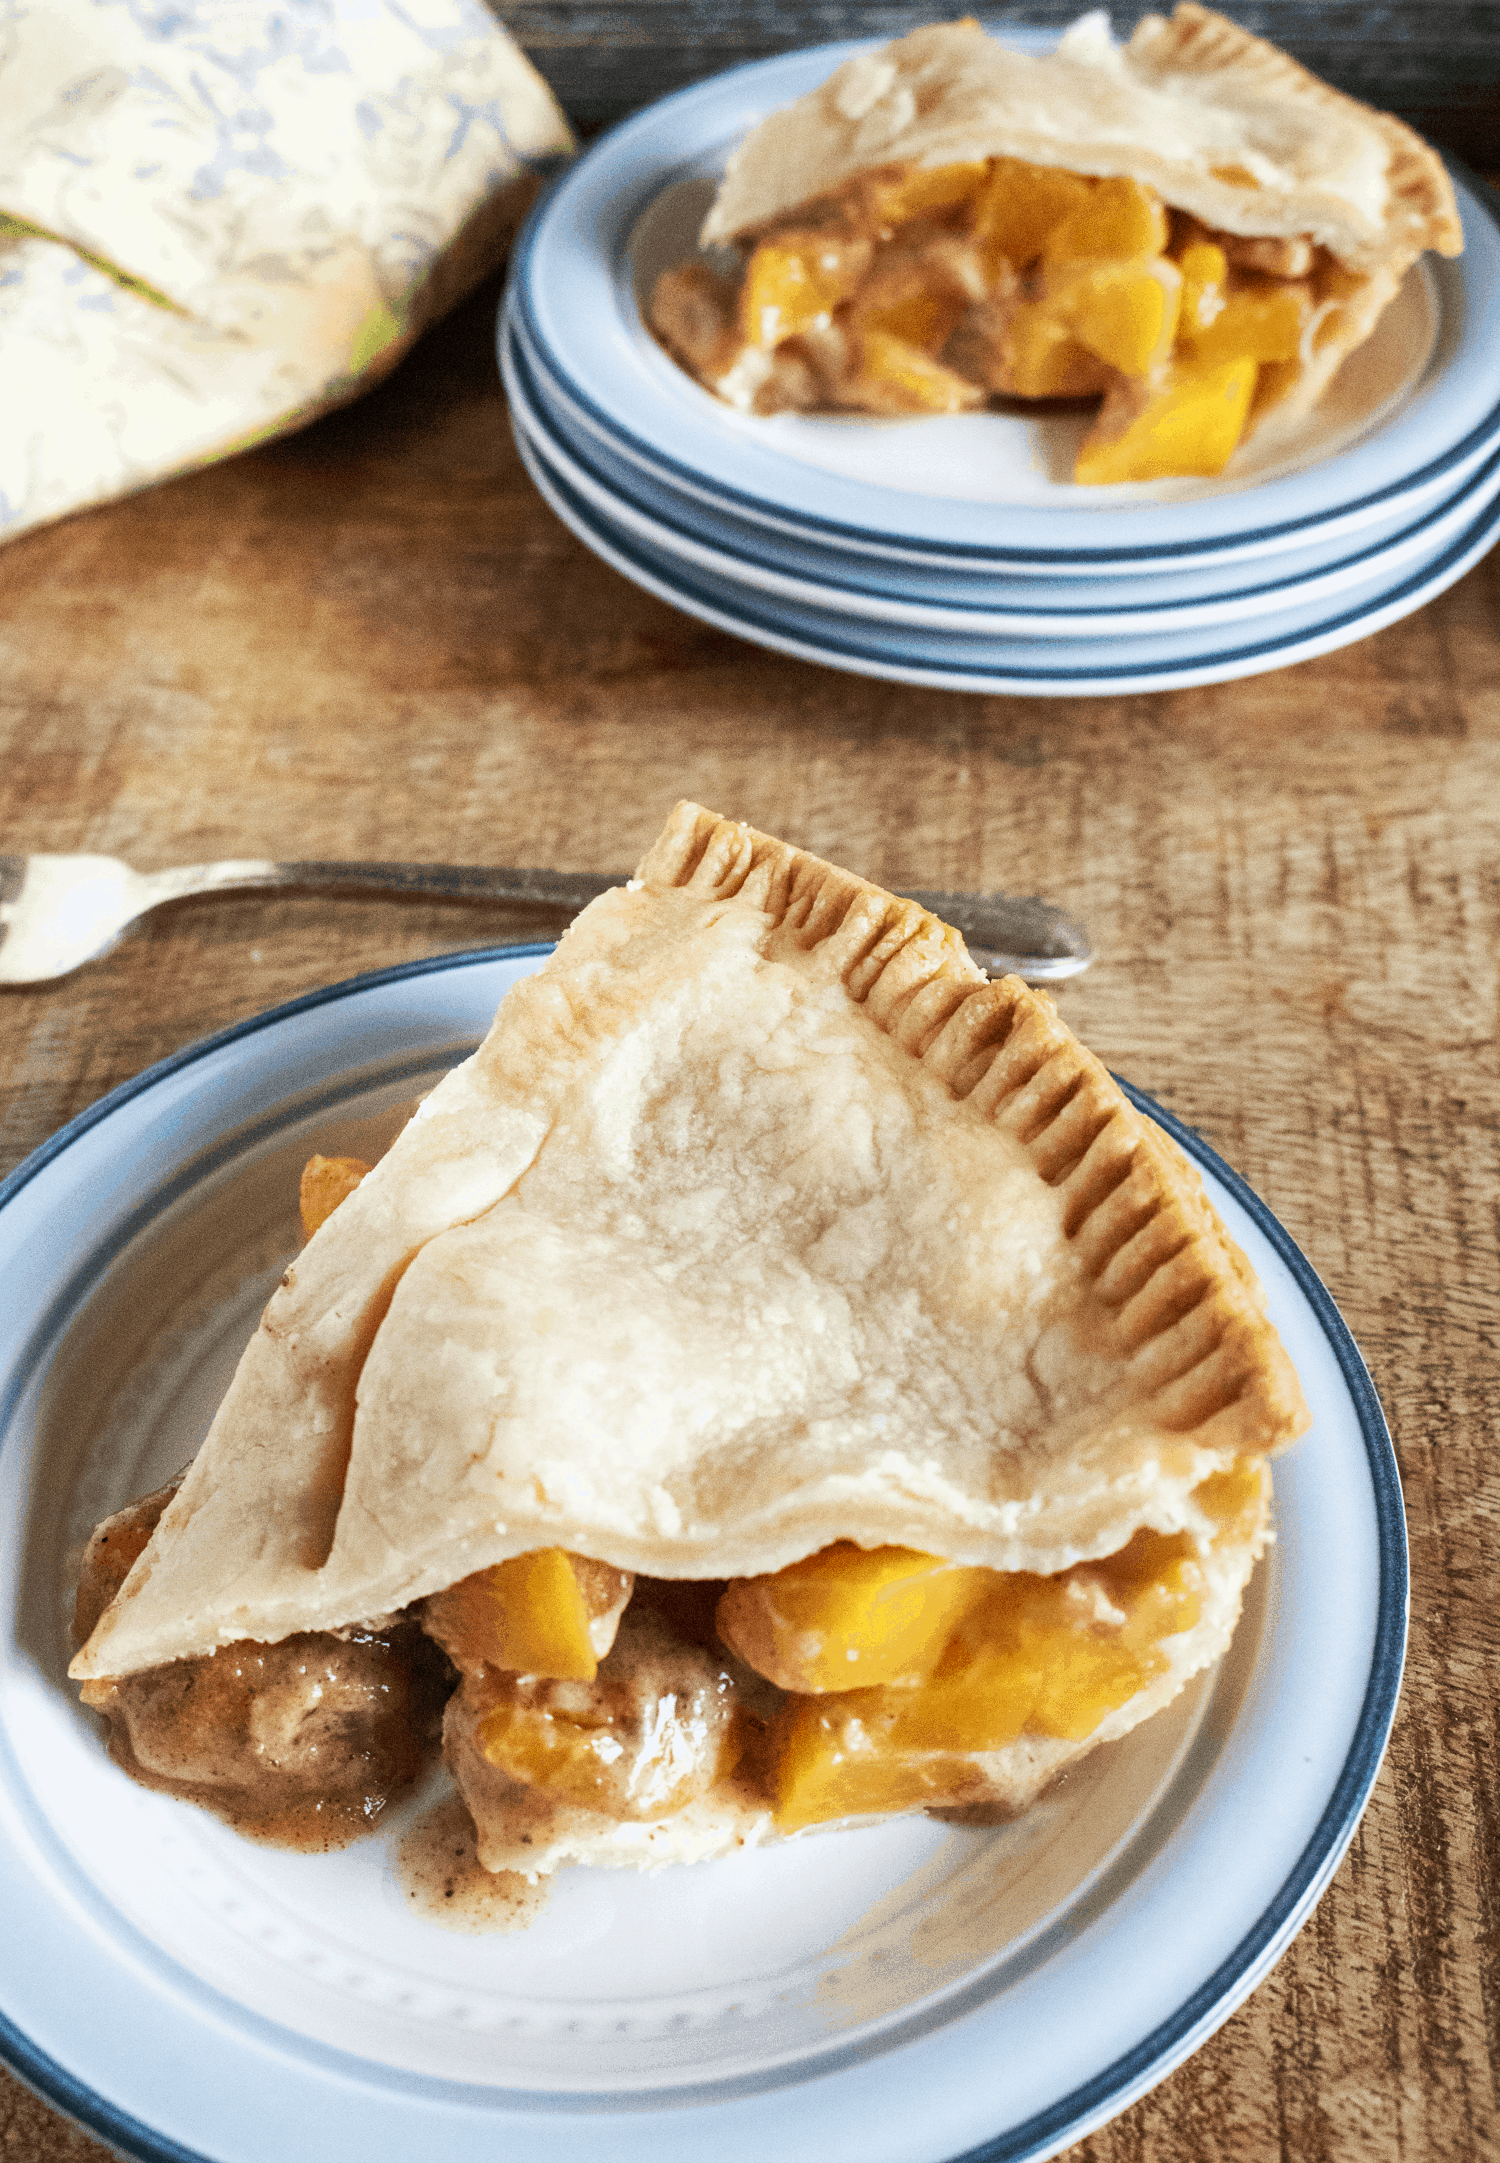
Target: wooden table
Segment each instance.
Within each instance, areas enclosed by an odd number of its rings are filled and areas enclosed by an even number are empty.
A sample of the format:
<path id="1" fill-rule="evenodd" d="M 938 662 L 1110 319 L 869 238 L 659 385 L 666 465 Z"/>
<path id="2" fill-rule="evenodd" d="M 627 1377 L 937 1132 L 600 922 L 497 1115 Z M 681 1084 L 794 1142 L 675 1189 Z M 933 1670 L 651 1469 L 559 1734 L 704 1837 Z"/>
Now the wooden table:
<path id="1" fill-rule="evenodd" d="M 1217 689 L 1064 701 L 954 695 L 867 682 L 774 657 L 672 612 L 594 560 L 539 502 L 511 446 L 491 356 L 492 288 L 434 333 L 381 390 L 295 439 L 19 541 L 0 556 L 0 836 L 6 849 L 114 851 L 144 868 L 234 854 L 422 857 L 602 868 L 630 865 L 679 794 L 737 814 L 892 884 L 1033 889 L 1070 902 L 1097 938 L 1098 965 L 1062 998 L 1067 1018 L 1105 1058 L 1197 1126 L 1257 1188 L 1316 1262 L 1364 1348 L 1393 1426 L 1406 1482 L 1414 1577 L 1412 1653 L 1392 1750 L 1353 1850 L 1312 1921 L 1259 1992 L 1189 2064 L 1076 2153 L 1098 2163 L 1338 2163 L 1495 2155 L 1500 1853 L 1495 1706 L 1500 1604 L 1496 1337 L 1500 908 L 1500 556 L 1408 621 L 1331 658 Z M 0 1172 L 112 1086 L 192 1039 L 304 990 L 381 964 L 540 932 L 543 921 L 511 909 L 295 896 L 179 905 L 71 981 L 0 997 Z M 0 2154 L 30 2163 L 104 2154 L 11 2081 L 0 2080 Z"/>

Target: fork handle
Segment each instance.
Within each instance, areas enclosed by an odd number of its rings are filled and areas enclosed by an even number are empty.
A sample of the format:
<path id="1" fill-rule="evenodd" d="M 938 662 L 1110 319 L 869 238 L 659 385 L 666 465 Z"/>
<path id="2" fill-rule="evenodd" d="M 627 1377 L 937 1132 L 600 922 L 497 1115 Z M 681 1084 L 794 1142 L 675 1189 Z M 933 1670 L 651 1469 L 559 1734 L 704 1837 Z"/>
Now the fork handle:
<path id="1" fill-rule="evenodd" d="M 625 883 L 629 874 L 568 873 L 545 869 L 401 862 L 229 860 L 211 864 L 170 869 L 147 875 L 149 905 L 210 891 L 275 887 L 347 891 L 370 890 L 424 893 L 451 899 L 498 900 L 577 911 L 604 892 Z M 1015 971 L 1035 982 L 1060 982 L 1088 966 L 1093 951 L 1084 930 L 1061 909 L 1038 898 L 901 890 L 961 931 L 976 962 L 997 974 Z"/>
<path id="2" fill-rule="evenodd" d="M 228 860 L 210 864 L 173 868 L 147 875 L 154 903 L 212 891 L 280 887 L 308 890 L 369 890 L 426 893 L 450 899 L 488 899 L 579 909 L 602 893 L 625 882 L 629 874 L 560 873 L 552 870 L 404 862 Z"/>

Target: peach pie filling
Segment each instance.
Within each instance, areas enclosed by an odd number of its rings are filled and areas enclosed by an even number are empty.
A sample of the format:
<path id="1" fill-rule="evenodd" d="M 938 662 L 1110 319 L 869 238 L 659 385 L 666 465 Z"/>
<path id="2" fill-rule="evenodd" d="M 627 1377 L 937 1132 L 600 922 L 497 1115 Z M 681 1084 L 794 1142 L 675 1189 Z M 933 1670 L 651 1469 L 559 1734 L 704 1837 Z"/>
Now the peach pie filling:
<path id="1" fill-rule="evenodd" d="M 721 279 L 699 261 L 661 273 L 648 312 L 656 336 L 709 390 L 748 411 L 851 409 L 886 416 L 963 412 L 999 399 L 1101 398 L 1097 417 L 1076 458 L 1075 480 L 1093 484 L 1219 474 L 1256 417 L 1288 393 L 1315 351 L 1337 333 L 1341 309 L 1366 283 L 1306 238 L 1248 239 L 1209 230 L 1131 178 L 1098 179 L 999 157 L 932 168 L 886 168 L 766 229 L 745 244 L 738 282 Z"/>
<path id="2" fill-rule="evenodd" d="M 477 1572 L 398 1615 L 267 1645 L 249 1642 L 84 1687 L 83 1698 L 109 1720 L 115 1759 L 138 1780 L 202 1803 L 261 1836 L 330 1846 L 373 1824 L 433 1751 L 442 1699 L 456 1772 L 467 1747 L 535 1804 L 579 1807 L 615 1821 L 668 1819 L 726 1782 L 788 1832 L 847 1817 L 931 1808 L 980 1808 L 1007 1792 L 986 1761 L 1027 1737 L 1082 1743 L 1171 1666 L 1171 1642 L 1199 1622 L 1211 1549 L 1250 1546 L 1264 1527 L 1270 1484 L 1261 1460 L 1247 1459 L 1193 1491 L 1207 1533 L 1140 1531 L 1119 1553 L 1048 1576 L 998 1572 L 891 1545 L 867 1551 L 843 1540 L 771 1574 L 716 1582 L 653 1580 L 559 1548 L 535 1550 Z M 78 1593 L 77 1635 L 85 1640 L 148 1541 L 175 1485 L 103 1522 L 90 1544 Z M 310 1236 L 369 1170 L 361 1159 L 313 1157 L 302 1176 L 303 1226 Z"/>
<path id="3" fill-rule="evenodd" d="M 516 1784 L 615 1818 L 668 1816 L 732 1774 L 767 1803 L 784 1832 L 851 1816 L 983 1801 L 987 1756 L 1029 1736 L 1081 1742 L 1170 1666 L 1169 1641 L 1199 1621 L 1205 1577 L 1197 1538 L 1142 1530 L 1116 1555 L 1048 1577 L 963 1566 L 905 1548 L 835 1544 L 776 1573 L 714 1585 L 638 1579 L 561 1550 L 538 1551 L 480 1572 L 426 1603 L 425 1623 L 461 1669 L 463 1703 L 480 1756 Z M 1253 1540 L 1264 1520 L 1268 1482 L 1257 1460 L 1200 1484 L 1194 1499 L 1215 1526 L 1212 1545 Z"/>
<path id="4" fill-rule="evenodd" d="M 665 1820 L 730 1779 L 786 1832 L 846 1817 L 985 1803 L 988 1757 L 1029 1736 L 1081 1742 L 1170 1666 L 1170 1641 L 1200 1620 L 1204 1551 L 1194 1534 L 1141 1531 L 1118 1554 L 1050 1576 L 992 1572 L 897 1546 L 866 1550 L 842 1541 L 770 1575 L 718 1582 L 651 1580 L 560 1549 L 536 1550 L 475 1573 L 399 1617 L 265 1645 L 250 1643 L 84 1687 L 84 1699 L 110 1720 L 115 1759 L 138 1780 L 201 1802 L 262 1837 L 330 1845 L 370 1826 L 418 1773 L 435 1740 L 437 1708 L 450 1689 L 417 1649 L 434 1638 L 459 1672 L 454 1710 L 484 1761 L 534 1798 L 619 1820 Z M 80 1589 L 80 1632 L 86 1636 L 171 1497 L 168 1488 L 99 1528 Z M 1257 1459 L 1201 1483 L 1193 1498 L 1215 1528 L 1210 1546 L 1254 1540 L 1263 1525 L 1269 1483 Z"/>

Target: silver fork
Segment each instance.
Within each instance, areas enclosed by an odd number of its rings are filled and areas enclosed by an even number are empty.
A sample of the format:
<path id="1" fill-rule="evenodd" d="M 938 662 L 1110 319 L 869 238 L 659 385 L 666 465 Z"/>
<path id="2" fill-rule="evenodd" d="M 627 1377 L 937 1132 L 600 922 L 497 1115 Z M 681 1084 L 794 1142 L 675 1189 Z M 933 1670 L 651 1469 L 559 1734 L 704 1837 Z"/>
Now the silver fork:
<path id="1" fill-rule="evenodd" d="M 281 887 L 320 890 L 405 892 L 455 899 L 509 901 L 573 914 L 601 893 L 626 881 L 629 873 L 593 874 L 429 863 L 232 860 L 141 874 L 119 859 L 98 855 L 0 855 L 0 986 L 21 986 L 57 979 L 104 952 L 141 916 L 165 903 L 200 894 Z M 1066 912 L 1038 898 L 907 890 L 910 897 L 962 932 L 975 962 L 994 975 L 1014 973 L 1037 983 L 1060 981 L 1083 971 L 1094 957 L 1085 932 Z"/>

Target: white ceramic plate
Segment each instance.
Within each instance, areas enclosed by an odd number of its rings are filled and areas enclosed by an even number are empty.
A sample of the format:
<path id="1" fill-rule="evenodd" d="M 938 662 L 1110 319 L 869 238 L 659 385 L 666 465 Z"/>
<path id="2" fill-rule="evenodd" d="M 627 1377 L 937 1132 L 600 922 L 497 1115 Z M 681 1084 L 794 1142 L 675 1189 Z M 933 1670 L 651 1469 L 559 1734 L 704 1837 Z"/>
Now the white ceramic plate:
<path id="1" fill-rule="evenodd" d="M 1468 251 L 1454 263 L 1431 258 L 1377 340 L 1350 361 L 1353 396 L 1332 388 L 1282 467 L 1250 478 L 1097 490 L 1054 479 L 1059 449 L 1036 434 L 1038 424 L 986 414 L 894 423 L 739 417 L 709 397 L 669 360 L 642 326 L 635 298 L 633 244 L 655 239 L 640 221 L 667 193 L 713 174 L 759 115 L 812 89 L 865 41 L 816 48 L 739 68 L 665 99 L 602 137 L 536 211 L 515 253 L 510 290 L 527 334 L 582 411 L 591 413 L 621 451 L 751 517 L 769 517 L 860 548 L 934 549 L 1000 561 L 1161 564 L 1205 548 L 1251 555 L 1294 543 L 1311 527 L 1356 526 L 1394 495 L 1418 498 L 1495 428 L 1500 412 L 1500 229 L 1492 203 L 1456 177 Z M 1051 34 L 1005 26 L 1000 34 L 1023 50 L 1045 50 Z"/>
<path id="2" fill-rule="evenodd" d="M 1397 1475 L 1379 1409 L 1353 1343 L 1309 1266 L 1265 1210 L 1197 1138 L 1174 1125 L 1258 1270 L 1315 1412 L 1315 1431 L 1276 1472 L 1278 1538 L 1224 1668 L 1122 1744 L 1097 1755 L 1016 1826 L 981 1833 L 909 1820 L 656 1876 L 573 1871 L 527 1933 L 465 1938 L 421 1920 L 403 1902 L 386 1837 L 325 1858 L 277 1854 L 117 1775 L 64 1677 L 73 1552 L 96 1514 L 155 1481 L 191 1449 L 293 1239 L 295 1173 L 309 1148 L 377 1147 L 403 1105 L 482 1032 L 498 998 L 546 948 L 444 958 L 331 988 L 195 1046 L 103 1099 L 0 1186 L 0 1479 L 7 1525 L 0 1700 L 0 1872 L 12 1958 L 0 1975 L 0 2045 L 23 2078 L 127 2155 L 186 2163 L 407 2163 L 417 2154 L 455 2163 L 765 2163 L 936 2163 L 1049 2155 L 1123 2107 L 1201 2042 L 1265 1972 L 1307 1914 L 1347 1845 L 1377 1769 L 1396 1697 L 1404 1638 L 1405 1554 Z"/>
<path id="3" fill-rule="evenodd" d="M 1106 640 L 1002 638 L 940 631 L 844 616 L 831 609 L 760 594 L 743 582 L 685 564 L 595 511 L 549 463 L 541 446 L 518 429 L 517 447 L 539 490 L 557 513 L 594 552 L 634 582 L 692 615 L 758 644 L 853 673 L 961 691 L 1049 696 L 1141 692 L 1238 679 L 1281 668 L 1344 647 L 1411 613 L 1451 585 L 1488 551 L 1500 530 L 1500 504 L 1492 496 L 1470 525 L 1440 548 L 1431 549 L 1389 580 L 1377 578 L 1329 600 L 1275 611 L 1235 626 Z"/>
<path id="4" fill-rule="evenodd" d="M 1000 609 L 1097 609 L 1167 606 L 1192 601 L 1246 600 L 1266 588 L 1317 574 L 1400 538 L 1418 521 L 1435 515 L 1467 488 L 1500 448 L 1500 423 L 1416 496 L 1385 499 L 1355 526 L 1339 521 L 1327 532 L 1313 525 L 1297 542 L 1268 552 L 1225 556 L 1209 551 L 1178 561 L 1176 568 L 1149 567 L 1143 571 L 1033 562 L 958 564 L 938 553 L 919 559 L 909 553 L 826 543 L 784 523 L 743 516 L 690 484 L 674 485 L 639 461 L 623 455 L 587 413 L 574 406 L 531 344 L 513 307 L 501 312 L 500 363 L 518 371 L 543 429 L 618 498 L 707 546 L 720 547 L 768 568 L 839 584 L 877 599 Z"/>
<path id="5" fill-rule="evenodd" d="M 1455 494 L 1386 541 L 1307 574 L 1209 598 L 1078 606 L 1070 589 L 1047 596 L 1050 605 L 1000 608 L 970 600 L 960 606 L 873 592 L 833 576 L 810 577 L 786 565 L 710 542 L 643 508 L 575 452 L 545 417 L 524 357 L 513 339 L 502 339 L 501 366 L 512 419 L 547 465 L 607 526 L 663 557 L 760 596 L 884 625 L 1001 639 L 1108 641 L 1112 650 L 1137 637 L 1235 629 L 1242 636 L 1287 612 L 1344 600 L 1349 607 L 1400 582 L 1402 575 L 1429 563 L 1472 526 L 1500 489 L 1500 449 Z"/>

